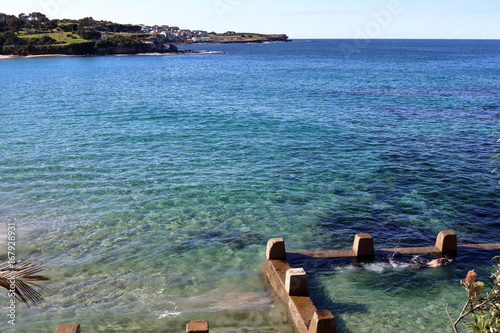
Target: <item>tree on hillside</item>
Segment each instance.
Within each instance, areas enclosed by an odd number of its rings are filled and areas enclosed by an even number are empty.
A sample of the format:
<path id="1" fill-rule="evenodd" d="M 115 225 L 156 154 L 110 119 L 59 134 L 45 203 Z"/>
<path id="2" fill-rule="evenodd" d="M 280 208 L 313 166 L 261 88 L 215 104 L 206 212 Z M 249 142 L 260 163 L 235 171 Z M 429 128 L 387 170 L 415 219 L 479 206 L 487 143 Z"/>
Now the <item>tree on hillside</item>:
<path id="1" fill-rule="evenodd" d="M 77 28 L 79 32 L 82 31 L 92 29 L 96 30 L 97 22 L 91 17 L 86 17 L 79 20 L 78 21 L 78 28 Z"/>
<path id="2" fill-rule="evenodd" d="M 33 32 L 38 31 L 44 30 L 50 20 L 47 18 L 45 14 L 38 12 L 33 12 L 26 16 L 26 28 L 31 29 Z"/>
<path id="3" fill-rule="evenodd" d="M 6 20 L 6 25 L 9 31 L 16 33 L 20 31 L 24 26 L 24 22 L 18 18 L 14 16 L 11 16 L 10 18 Z"/>
<path id="4" fill-rule="evenodd" d="M 57 20 L 50 20 L 45 24 L 45 28 L 48 30 L 54 30 L 58 28 L 58 25 L 59 21 Z"/>
<path id="5" fill-rule="evenodd" d="M 27 20 L 31 20 L 43 22 L 49 21 L 49 20 L 46 15 L 40 12 L 33 12 L 29 14 L 27 18 L 29 19 Z"/>
<path id="6" fill-rule="evenodd" d="M 2 13 L 0 13 L 0 32 L 6 32 L 11 31 L 9 27 L 8 21 L 9 22 L 16 16 L 9 15 Z"/>
<path id="7" fill-rule="evenodd" d="M 60 22 L 58 25 L 59 29 L 60 29 L 65 32 L 76 32 L 78 28 L 78 23 L 72 23 Z"/>
<path id="8" fill-rule="evenodd" d="M 24 45 L 28 42 L 27 41 L 23 39 L 18 37 L 15 33 L 11 32 L 6 32 L 4 33 L 0 33 L 0 45 L 10 45 L 15 46 Z"/>
<path id="9" fill-rule="evenodd" d="M 6 23 L 4 19 L 0 16 L 0 32 L 4 32 L 7 28 L 6 27 Z"/>
<path id="10" fill-rule="evenodd" d="M 78 25 L 77 32 L 82 38 L 87 39 L 99 39 L 101 36 L 100 32 L 97 29 L 98 26 L 96 21 L 91 17 L 85 17 L 87 18 L 80 19 Z"/>

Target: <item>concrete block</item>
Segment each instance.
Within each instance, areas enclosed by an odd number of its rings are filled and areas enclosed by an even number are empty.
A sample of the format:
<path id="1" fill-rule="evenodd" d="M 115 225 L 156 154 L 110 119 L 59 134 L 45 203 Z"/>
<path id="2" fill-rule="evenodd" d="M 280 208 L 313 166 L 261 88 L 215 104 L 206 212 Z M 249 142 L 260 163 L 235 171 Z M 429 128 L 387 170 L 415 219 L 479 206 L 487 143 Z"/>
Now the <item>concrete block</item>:
<path id="1" fill-rule="evenodd" d="M 186 333 L 209 333 L 209 325 L 206 321 L 200 320 L 196 320 L 192 321 L 186 325 Z"/>
<path id="2" fill-rule="evenodd" d="M 309 333 L 336 333 L 336 322 L 335 318 L 332 313 L 328 310 L 319 310 L 314 313 L 309 328 Z"/>
<path id="3" fill-rule="evenodd" d="M 374 248 L 374 244 L 373 239 L 371 235 L 367 233 L 362 233 L 360 234 L 356 234 L 354 239 L 353 248 L 354 255 L 357 257 L 373 257 L 375 253 Z"/>
<path id="4" fill-rule="evenodd" d="M 273 238 L 275 239 L 270 239 L 267 244 L 266 252 L 266 256 L 267 260 L 286 260 L 286 256 L 285 245 L 283 238 Z"/>
<path id="5" fill-rule="evenodd" d="M 58 325 L 57 329 L 56 329 L 55 333 L 80 333 L 80 325 L 74 324 L 70 324 L 72 325 Z"/>
<path id="6" fill-rule="evenodd" d="M 289 296 L 308 296 L 308 284 L 307 275 L 303 268 L 291 268 L 286 272 L 285 283 L 285 288 Z"/>
<path id="7" fill-rule="evenodd" d="M 435 246 L 439 252 L 456 252 L 457 250 L 457 234 L 450 230 L 446 230 L 440 232 L 437 237 Z"/>

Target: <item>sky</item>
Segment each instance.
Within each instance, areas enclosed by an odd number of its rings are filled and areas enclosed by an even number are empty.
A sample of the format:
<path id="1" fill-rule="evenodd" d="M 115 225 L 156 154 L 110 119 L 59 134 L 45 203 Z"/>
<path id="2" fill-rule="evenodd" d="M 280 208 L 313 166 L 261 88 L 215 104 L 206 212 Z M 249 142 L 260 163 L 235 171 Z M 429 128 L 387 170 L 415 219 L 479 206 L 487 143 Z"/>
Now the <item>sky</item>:
<path id="1" fill-rule="evenodd" d="M 306 0 L 138 0 L 0 0 L 0 12 L 17 16 L 21 13 L 42 12 L 50 18 L 66 18 L 77 19 L 90 16 L 97 20 L 107 20 L 119 23 L 178 26 L 182 29 L 203 30 L 221 32 L 230 31 L 264 33 L 283 33 L 294 39 L 331 38 L 369 38 L 500 39 L 500 0 Z"/>

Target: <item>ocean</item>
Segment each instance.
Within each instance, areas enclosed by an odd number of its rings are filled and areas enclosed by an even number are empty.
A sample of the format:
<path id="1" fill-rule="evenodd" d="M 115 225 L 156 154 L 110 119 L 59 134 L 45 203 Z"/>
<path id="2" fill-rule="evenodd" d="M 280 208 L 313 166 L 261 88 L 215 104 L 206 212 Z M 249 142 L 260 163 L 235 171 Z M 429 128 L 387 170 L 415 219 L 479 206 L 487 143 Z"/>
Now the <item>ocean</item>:
<path id="1" fill-rule="evenodd" d="M 29 258 L 44 267 L 43 274 L 51 278 L 41 292 L 46 300 L 40 307 L 17 306 L 15 327 L 7 323 L 8 296 L 1 296 L 0 332 L 53 332 L 58 324 L 80 323 L 83 332 L 182 332 L 187 322 L 197 319 L 209 320 L 211 332 L 294 332 L 285 307 L 267 290 L 261 270 L 268 238 L 284 237 L 288 251 L 350 249 L 355 233 L 369 232 L 378 247 L 430 246 L 440 230 L 455 230 L 460 243 L 500 242 L 500 174 L 491 174 L 496 137 L 491 135 L 500 122 L 490 117 L 500 114 L 500 40 L 317 40 L 285 43 L 217 45 L 184 45 L 179 48 L 215 51 L 203 54 L 36 58 L 0 60 L 0 234 L 7 235 L 8 225 L 16 225 L 16 256 Z M 488 282 L 494 253 L 460 252 L 453 264 L 437 269 L 394 267 L 383 262 L 364 265 L 330 263 L 310 269 L 311 296 L 319 307 L 330 309 L 337 317 L 339 332 L 437 332 L 452 331 L 444 308 L 457 315 L 466 299 L 459 282 L 472 267 Z M 1 238 L 0 260 L 7 260 L 6 237 Z"/>

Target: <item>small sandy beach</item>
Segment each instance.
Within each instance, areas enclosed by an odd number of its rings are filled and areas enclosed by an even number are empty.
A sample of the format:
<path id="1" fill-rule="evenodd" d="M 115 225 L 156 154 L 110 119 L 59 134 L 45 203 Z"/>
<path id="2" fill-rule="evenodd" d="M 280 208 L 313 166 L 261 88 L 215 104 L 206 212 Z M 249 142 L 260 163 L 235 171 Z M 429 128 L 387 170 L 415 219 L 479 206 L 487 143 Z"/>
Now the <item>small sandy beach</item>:
<path id="1" fill-rule="evenodd" d="M 65 57 L 70 56 L 72 55 L 58 54 L 43 54 L 41 55 L 31 55 L 27 56 L 9 55 L 0 55 L 0 60 L 3 59 L 11 59 L 26 58 L 30 58 L 49 57 Z"/>

